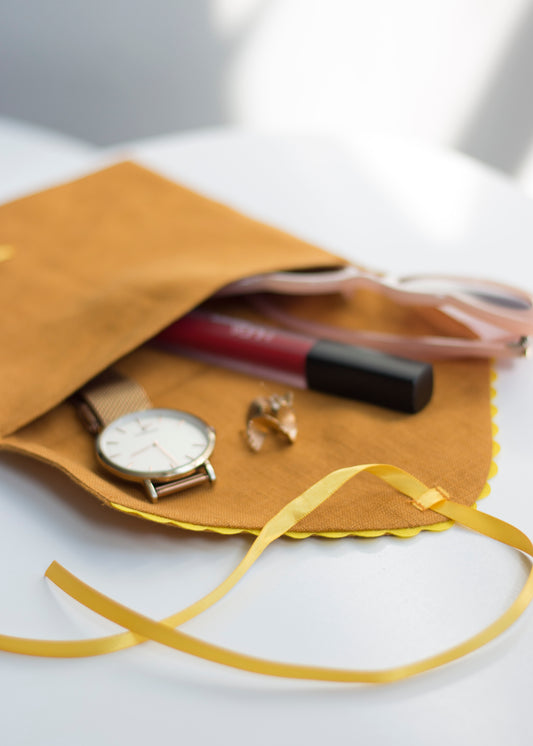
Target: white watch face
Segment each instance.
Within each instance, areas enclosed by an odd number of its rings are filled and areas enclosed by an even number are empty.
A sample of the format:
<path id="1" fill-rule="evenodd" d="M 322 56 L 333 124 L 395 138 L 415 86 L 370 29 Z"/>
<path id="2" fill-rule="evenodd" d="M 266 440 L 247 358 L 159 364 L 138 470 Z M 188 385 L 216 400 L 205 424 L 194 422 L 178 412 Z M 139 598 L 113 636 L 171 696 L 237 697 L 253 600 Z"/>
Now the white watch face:
<path id="1" fill-rule="evenodd" d="M 165 480 L 188 473 L 204 463 L 213 450 L 215 442 L 215 434 L 213 429 L 200 419 L 186 412 L 166 409 L 152 409 L 138 411 L 121 417 L 110 424 L 99 434 L 96 444 L 98 458 L 107 467 L 121 476 L 132 480 L 153 479 Z"/>

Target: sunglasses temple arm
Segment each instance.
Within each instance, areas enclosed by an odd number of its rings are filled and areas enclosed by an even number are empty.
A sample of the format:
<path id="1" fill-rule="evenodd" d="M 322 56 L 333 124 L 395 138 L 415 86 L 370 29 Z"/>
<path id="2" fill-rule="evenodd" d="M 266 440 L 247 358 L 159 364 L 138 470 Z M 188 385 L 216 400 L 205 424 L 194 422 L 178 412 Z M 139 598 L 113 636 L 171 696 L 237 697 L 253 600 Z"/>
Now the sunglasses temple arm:
<path id="1" fill-rule="evenodd" d="M 281 310 L 263 296 L 250 296 L 249 300 L 256 310 L 287 328 L 320 339 L 328 339 L 354 345 L 364 346 L 408 358 L 436 361 L 440 359 L 469 358 L 513 358 L 525 356 L 528 351 L 527 338 L 523 337 L 488 340 L 438 336 L 422 336 L 414 337 L 369 331 L 346 329 L 304 320 Z"/>

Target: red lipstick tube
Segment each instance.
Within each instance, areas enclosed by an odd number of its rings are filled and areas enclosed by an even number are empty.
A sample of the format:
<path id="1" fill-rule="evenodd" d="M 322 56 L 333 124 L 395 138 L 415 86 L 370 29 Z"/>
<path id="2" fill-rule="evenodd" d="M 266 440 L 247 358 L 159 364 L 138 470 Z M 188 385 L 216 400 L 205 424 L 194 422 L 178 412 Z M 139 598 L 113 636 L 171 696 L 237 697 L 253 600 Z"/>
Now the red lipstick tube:
<path id="1" fill-rule="evenodd" d="M 231 317 L 194 310 L 167 328 L 154 339 L 156 343 L 183 355 L 296 387 L 305 388 L 374 404 L 401 411 L 412 413 L 420 411 L 431 398 L 433 386 L 433 372 L 430 364 L 394 356 L 374 350 L 327 340 L 319 340 L 303 335 Z"/>

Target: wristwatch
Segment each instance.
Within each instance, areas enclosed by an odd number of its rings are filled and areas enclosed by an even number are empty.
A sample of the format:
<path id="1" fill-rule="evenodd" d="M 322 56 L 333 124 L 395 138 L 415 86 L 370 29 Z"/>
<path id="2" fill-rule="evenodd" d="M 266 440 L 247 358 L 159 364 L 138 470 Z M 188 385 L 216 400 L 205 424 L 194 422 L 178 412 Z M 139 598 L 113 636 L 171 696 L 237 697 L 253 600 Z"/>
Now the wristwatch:
<path id="1" fill-rule="evenodd" d="M 155 503 L 160 497 L 170 495 L 194 486 L 215 481 L 215 473 L 209 459 L 215 444 L 215 431 L 201 419 L 187 412 L 170 409 L 154 409 L 146 392 L 138 383 L 109 368 L 78 391 L 75 400 L 78 411 L 86 427 L 96 438 L 96 453 L 99 463 L 116 476 L 132 481 L 142 483 L 149 499 Z"/>

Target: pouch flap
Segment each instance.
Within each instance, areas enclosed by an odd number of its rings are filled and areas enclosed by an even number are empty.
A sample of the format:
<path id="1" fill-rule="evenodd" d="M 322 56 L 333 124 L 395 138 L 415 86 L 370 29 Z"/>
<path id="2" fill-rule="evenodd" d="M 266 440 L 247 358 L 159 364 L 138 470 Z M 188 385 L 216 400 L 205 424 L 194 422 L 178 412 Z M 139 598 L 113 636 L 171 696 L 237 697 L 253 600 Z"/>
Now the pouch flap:
<path id="1" fill-rule="evenodd" d="M 0 265 L 0 301 L 3 321 L 0 331 L 0 384 L 4 395 L 0 401 L 0 435 L 11 433 L 58 404 L 96 374 L 132 350 L 228 282 L 257 273 L 283 269 L 330 265 L 341 260 L 322 250 L 254 220 L 128 161 L 82 178 L 0 207 L 0 244 L 14 247 L 13 257 Z"/>

